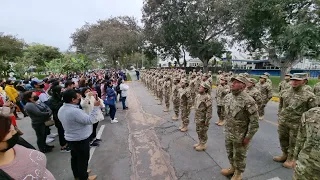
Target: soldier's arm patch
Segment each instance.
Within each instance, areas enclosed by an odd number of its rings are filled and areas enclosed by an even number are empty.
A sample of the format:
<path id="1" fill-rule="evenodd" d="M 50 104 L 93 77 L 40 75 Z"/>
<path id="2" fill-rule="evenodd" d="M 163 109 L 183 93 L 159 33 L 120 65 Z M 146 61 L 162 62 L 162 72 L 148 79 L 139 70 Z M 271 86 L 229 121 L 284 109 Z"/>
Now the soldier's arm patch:
<path id="1" fill-rule="evenodd" d="M 247 104 L 247 109 L 249 113 L 250 114 L 254 114 L 258 109 L 256 105 L 254 104 L 249 104 L 248 106 Z"/>

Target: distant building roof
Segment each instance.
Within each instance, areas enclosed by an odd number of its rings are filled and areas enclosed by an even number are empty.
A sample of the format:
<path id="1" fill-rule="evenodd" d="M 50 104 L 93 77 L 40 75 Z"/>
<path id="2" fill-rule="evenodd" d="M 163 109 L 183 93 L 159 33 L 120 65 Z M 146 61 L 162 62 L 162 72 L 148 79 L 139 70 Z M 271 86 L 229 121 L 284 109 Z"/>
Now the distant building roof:
<path id="1" fill-rule="evenodd" d="M 258 63 L 269 62 L 269 60 L 243 60 L 233 59 L 231 61 L 239 62 L 243 62 Z M 225 58 L 221 59 L 224 60 L 228 60 Z"/>

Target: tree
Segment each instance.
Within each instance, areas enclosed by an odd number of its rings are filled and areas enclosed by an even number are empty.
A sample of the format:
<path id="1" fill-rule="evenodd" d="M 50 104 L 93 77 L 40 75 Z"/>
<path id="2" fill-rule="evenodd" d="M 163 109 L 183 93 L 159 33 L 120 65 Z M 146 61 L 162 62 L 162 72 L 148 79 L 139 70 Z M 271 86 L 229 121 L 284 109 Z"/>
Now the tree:
<path id="1" fill-rule="evenodd" d="M 143 19 L 145 23 L 145 29 L 150 41 L 159 47 L 160 51 L 169 54 L 176 59 L 178 64 L 183 50 L 187 50 L 192 57 L 197 57 L 203 62 L 204 68 L 204 72 L 208 72 L 208 62 L 214 55 L 220 57 L 224 52 L 224 47 L 225 41 L 221 38 L 233 24 L 232 7 L 230 0 L 202 0 L 198 1 L 190 0 L 164 0 L 160 1 L 148 0 L 144 5 L 144 15 Z"/>
<path id="2" fill-rule="evenodd" d="M 124 61 L 126 56 L 133 54 L 134 52 L 138 52 L 142 44 L 142 37 L 141 28 L 137 24 L 136 20 L 132 17 L 126 16 L 119 16 L 121 17 L 116 17 L 105 20 L 100 20 L 95 24 L 86 24 L 81 28 L 71 35 L 73 41 L 72 46 L 76 48 L 78 52 L 82 52 L 83 53 L 92 59 L 102 59 L 111 61 L 114 67 L 116 67 L 118 62 Z"/>
<path id="3" fill-rule="evenodd" d="M 10 65 L 9 62 L 15 62 L 17 58 L 17 57 L 21 57 L 23 53 L 23 48 L 25 44 L 22 40 L 16 38 L 16 37 L 9 35 L 5 35 L 0 33 L 0 77 L 5 77 L 10 69 Z"/>
<path id="4" fill-rule="evenodd" d="M 30 44 L 32 45 L 28 45 L 27 47 L 24 51 L 24 55 L 26 59 L 32 59 L 33 61 L 33 65 L 39 67 L 37 66 L 45 67 L 45 63 L 48 62 L 49 62 L 54 59 L 58 59 L 62 57 L 62 54 L 60 53 L 58 48 L 50 46 L 48 46 L 40 44 Z"/>
<path id="5" fill-rule="evenodd" d="M 270 62 L 281 69 L 281 78 L 283 78 L 286 73 L 290 71 L 292 66 L 298 63 L 304 57 L 318 57 L 320 48 L 320 12 L 319 14 L 320 2 L 317 0 L 242 0 L 233 2 L 239 7 L 237 12 L 235 15 L 236 22 L 235 31 L 237 32 L 234 37 L 238 41 L 243 43 L 246 48 L 249 52 L 256 52 L 268 55 L 268 58 Z"/>

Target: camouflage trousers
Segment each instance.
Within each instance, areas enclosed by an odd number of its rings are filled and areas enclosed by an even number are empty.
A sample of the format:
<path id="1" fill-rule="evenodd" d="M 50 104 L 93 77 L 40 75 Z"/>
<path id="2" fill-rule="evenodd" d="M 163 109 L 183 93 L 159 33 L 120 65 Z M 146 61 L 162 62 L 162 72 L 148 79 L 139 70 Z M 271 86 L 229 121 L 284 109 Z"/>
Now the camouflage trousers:
<path id="1" fill-rule="evenodd" d="M 158 97 L 160 102 L 162 103 L 163 99 L 163 91 L 161 90 L 156 91 L 158 92 Z"/>
<path id="2" fill-rule="evenodd" d="M 207 132 L 209 128 L 209 123 L 208 125 L 204 125 L 204 121 L 202 121 L 197 123 L 196 124 L 196 131 L 198 135 L 199 142 L 205 144 L 207 143 L 208 135 L 207 137 Z"/>
<path id="3" fill-rule="evenodd" d="M 219 120 L 223 121 L 225 118 L 225 110 L 224 106 L 217 106 L 217 115 L 218 113 Z"/>
<path id="4" fill-rule="evenodd" d="M 189 122 L 190 108 L 186 107 L 180 107 L 181 109 L 181 116 L 182 122 L 183 124 L 188 126 Z"/>
<path id="5" fill-rule="evenodd" d="M 309 164 L 311 163 L 306 161 L 308 160 L 302 159 L 300 159 L 296 161 L 296 168 L 294 170 L 293 180 L 318 180 L 320 176 L 320 172 L 317 166 L 313 166 Z"/>
<path id="6" fill-rule="evenodd" d="M 288 155 L 288 160 L 292 160 L 293 159 L 293 155 L 296 143 L 296 140 L 298 132 L 299 126 L 298 124 L 294 124 L 288 123 L 282 121 L 281 117 L 279 117 L 279 122 L 278 131 L 280 144 L 282 152 Z"/>
<path id="7" fill-rule="evenodd" d="M 173 101 L 173 109 L 175 113 L 176 116 L 179 117 L 179 112 L 180 102 L 178 96 L 177 98 L 173 98 L 172 103 Z"/>
<path id="8" fill-rule="evenodd" d="M 265 112 L 265 108 L 267 103 L 262 103 L 260 107 L 259 105 L 259 114 L 260 118 L 262 116 L 264 116 Z"/>
<path id="9" fill-rule="evenodd" d="M 194 106 L 195 105 L 195 101 L 196 93 L 194 92 L 191 93 L 192 102 L 192 106 Z"/>
<path id="10" fill-rule="evenodd" d="M 165 98 L 164 96 L 166 108 L 170 108 L 170 94 L 169 93 L 165 93 Z"/>
<path id="11" fill-rule="evenodd" d="M 245 171 L 246 165 L 246 161 L 247 153 L 249 145 L 244 146 L 242 142 L 233 141 L 235 140 L 231 137 L 227 135 L 226 136 L 225 141 L 226 149 L 229 161 L 231 166 L 235 168 L 237 170 L 243 173 Z"/>

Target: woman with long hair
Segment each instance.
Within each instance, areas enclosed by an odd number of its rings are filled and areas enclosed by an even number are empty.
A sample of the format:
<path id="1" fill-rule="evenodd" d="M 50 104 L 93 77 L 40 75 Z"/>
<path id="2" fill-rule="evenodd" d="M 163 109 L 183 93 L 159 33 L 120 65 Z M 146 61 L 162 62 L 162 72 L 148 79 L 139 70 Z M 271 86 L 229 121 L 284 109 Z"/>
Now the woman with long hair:
<path id="1" fill-rule="evenodd" d="M 55 179 L 51 172 L 47 170 L 46 165 L 46 156 L 42 153 L 38 151 L 31 149 L 26 148 L 17 144 L 19 140 L 19 135 L 11 123 L 10 117 L 2 115 L 0 115 L 0 180 L 25 179 L 40 179 L 55 180 Z"/>
<path id="2" fill-rule="evenodd" d="M 58 112 L 60 108 L 63 104 L 61 92 L 62 92 L 62 87 L 59 85 L 57 85 L 52 88 L 51 89 L 51 95 L 52 95 L 49 100 L 50 107 L 52 111 L 53 117 L 54 122 L 55 120 L 55 125 L 58 131 L 59 141 L 61 148 L 60 147 L 60 152 L 70 152 L 70 150 L 67 144 L 67 142 L 64 136 L 64 129 L 58 117 Z"/>

